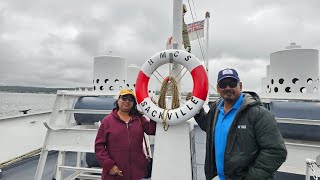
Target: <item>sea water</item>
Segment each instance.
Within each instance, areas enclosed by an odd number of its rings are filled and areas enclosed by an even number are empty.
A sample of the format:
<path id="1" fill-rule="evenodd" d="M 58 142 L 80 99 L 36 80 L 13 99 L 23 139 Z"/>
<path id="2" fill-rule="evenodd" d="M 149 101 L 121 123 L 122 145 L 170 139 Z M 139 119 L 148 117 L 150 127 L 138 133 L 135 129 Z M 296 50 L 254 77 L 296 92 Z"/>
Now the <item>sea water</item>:
<path id="1" fill-rule="evenodd" d="M 2 118 L 12 116 L 21 115 L 24 113 L 19 111 L 30 109 L 27 113 L 34 113 L 48 111 L 52 110 L 56 94 L 49 94 L 27 93 L 10 93 L 0 92 L 0 118 Z"/>

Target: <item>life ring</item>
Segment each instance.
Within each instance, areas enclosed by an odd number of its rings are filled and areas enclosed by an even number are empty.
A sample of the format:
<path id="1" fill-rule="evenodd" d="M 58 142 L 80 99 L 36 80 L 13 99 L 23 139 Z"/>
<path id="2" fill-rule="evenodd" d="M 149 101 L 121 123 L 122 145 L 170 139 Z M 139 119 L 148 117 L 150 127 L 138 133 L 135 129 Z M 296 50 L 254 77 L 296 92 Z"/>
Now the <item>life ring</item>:
<path id="1" fill-rule="evenodd" d="M 208 89 L 208 78 L 204 67 L 198 59 L 193 55 L 185 51 L 180 50 L 170 49 L 157 53 L 144 63 L 137 77 L 136 84 L 136 93 L 137 101 L 143 113 L 151 119 L 157 122 L 162 123 L 164 114 L 166 115 L 166 123 L 169 125 L 174 125 L 188 120 L 198 113 L 202 107 L 207 97 Z M 193 95 L 191 99 L 187 101 L 184 105 L 179 108 L 170 110 L 166 112 L 161 108 L 154 104 L 148 94 L 148 85 L 150 78 L 152 74 L 156 69 L 162 65 L 170 62 L 174 62 L 182 65 L 191 73 L 194 85 L 192 93 Z"/>

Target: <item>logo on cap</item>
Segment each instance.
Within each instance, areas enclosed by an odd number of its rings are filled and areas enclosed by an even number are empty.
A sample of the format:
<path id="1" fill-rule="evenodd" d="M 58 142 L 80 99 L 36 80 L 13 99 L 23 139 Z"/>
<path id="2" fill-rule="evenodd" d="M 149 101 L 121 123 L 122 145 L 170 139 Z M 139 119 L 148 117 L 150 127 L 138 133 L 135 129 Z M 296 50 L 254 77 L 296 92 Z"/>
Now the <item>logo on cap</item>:
<path id="1" fill-rule="evenodd" d="M 223 70 L 222 74 L 224 75 L 233 74 L 233 71 L 230 69 L 226 69 L 224 70 Z"/>

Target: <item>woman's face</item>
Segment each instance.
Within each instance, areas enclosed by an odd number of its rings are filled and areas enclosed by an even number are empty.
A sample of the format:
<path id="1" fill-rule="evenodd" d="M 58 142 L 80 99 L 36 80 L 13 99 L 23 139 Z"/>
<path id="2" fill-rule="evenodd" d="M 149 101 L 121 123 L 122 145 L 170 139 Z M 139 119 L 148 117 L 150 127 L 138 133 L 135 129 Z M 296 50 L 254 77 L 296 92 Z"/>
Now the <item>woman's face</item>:
<path id="1" fill-rule="evenodd" d="M 130 95 L 123 95 L 119 97 L 118 102 L 119 110 L 123 112 L 129 112 L 133 106 L 135 100 L 134 96 Z"/>

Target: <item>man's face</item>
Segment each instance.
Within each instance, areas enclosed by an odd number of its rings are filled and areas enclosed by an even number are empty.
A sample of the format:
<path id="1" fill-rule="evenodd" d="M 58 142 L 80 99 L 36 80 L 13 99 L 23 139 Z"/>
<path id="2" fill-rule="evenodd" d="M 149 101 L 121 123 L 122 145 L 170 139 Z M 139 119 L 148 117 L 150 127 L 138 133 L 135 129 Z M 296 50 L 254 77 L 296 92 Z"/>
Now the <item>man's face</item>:
<path id="1" fill-rule="evenodd" d="M 240 93 L 242 89 L 242 83 L 237 81 L 236 79 L 230 78 L 226 78 L 222 80 L 217 84 L 217 88 L 218 92 L 223 99 L 228 102 L 235 103 L 238 99 L 240 97 Z"/>

